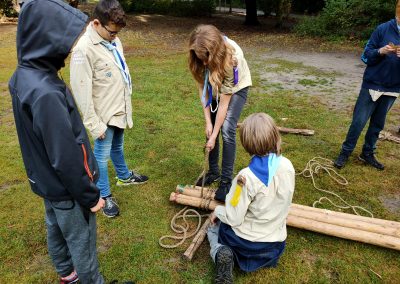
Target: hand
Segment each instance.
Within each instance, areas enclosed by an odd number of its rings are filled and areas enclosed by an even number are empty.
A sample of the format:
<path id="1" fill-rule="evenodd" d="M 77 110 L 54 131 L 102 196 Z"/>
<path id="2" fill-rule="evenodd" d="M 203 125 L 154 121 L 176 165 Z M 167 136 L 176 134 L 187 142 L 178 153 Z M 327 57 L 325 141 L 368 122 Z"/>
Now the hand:
<path id="1" fill-rule="evenodd" d="M 215 214 L 214 210 L 210 215 L 210 221 L 212 225 L 215 225 L 218 218 L 217 217 Z"/>
<path id="2" fill-rule="evenodd" d="M 389 46 L 391 45 L 387 45 L 383 47 L 382 47 L 378 50 L 379 52 L 379 54 L 384 55 L 386 55 L 392 52 L 396 52 L 396 48 Z"/>
<path id="3" fill-rule="evenodd" d="M 100 210 L 100 209 L 104 207 L 105 203 L 104 199 L 100 197 L 97 204 L 94 207 L 90 208 L 91 212 L 95 213 Z"/>
<path id="4" fill-rule="evenodd" d="M 213 125 L 210 123 L 206 123 L 205 130 L 206 138 L 209 139 L 212 134 L 213 130 Z"/>
<path id="5" fill-rule="evenodd" d="M 98 137 L 98 139 L 102 140 L 106 138 L 106 132 L 103 133 L 103 134 Z"/>
<path id="6" fill-rule="evenodd" d="M 396 52 L 397 57 L 400 57 L 400 48 L 398 48 L 397 47 Z"/>
<path id="7" fill-rule="evenodd" d="M 215 146 L 216 138 L 213 136 L 211 136 L 208 140 L 205 146 L 206 150 L 211 151 L 212 151 Z"/>

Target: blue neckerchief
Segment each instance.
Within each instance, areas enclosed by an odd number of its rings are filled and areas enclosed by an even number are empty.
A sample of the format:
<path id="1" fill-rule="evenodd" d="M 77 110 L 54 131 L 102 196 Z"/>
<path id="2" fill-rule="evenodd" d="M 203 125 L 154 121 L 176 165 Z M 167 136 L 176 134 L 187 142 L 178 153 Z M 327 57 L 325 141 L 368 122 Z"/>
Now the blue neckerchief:
<path id="1" fill-rule="evenodd" d="M 253 156 L 251 161 L 249 165 L 250 170 L 254 173 L 255 176 L 267 186 L 271 183 L 272 179 L 276 173 L 277 170 L 279 166 L 282 156 L 277 156 L 275 153 L 271 153 L 266 156 Z"/>
<path id="2" fill-rule="evenodd" d="M 103 41 L 100 43 L 108 49 L 108 50 L 112 52 L 115 59 L 123 77 L 127 85 L 131 88 L 131 79 L 129 73 L 130 72 L 126 72 L 125 65 L 125 63 L 116 47 L 116 44 L 114 40 L 112 43 L 111 43 L 107 41 Z"/>
<path id="3" fill-rule="evenodd" d="M 212 87 L 208 80 L 209 78 L 209 70 L 207 67 L 205 71 L 205 75 L 202 97 L 202 102 L 205 108 L 207 108 L 212 102 Z M 206 101 L 206 100 L 207 90 L 208 92 L 208 101 Z"/>

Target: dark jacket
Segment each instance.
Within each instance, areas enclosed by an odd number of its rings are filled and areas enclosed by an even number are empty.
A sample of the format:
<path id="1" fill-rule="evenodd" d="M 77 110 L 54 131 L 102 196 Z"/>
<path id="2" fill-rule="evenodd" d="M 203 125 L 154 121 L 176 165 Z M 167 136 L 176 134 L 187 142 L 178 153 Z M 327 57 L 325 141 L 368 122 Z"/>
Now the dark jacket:
<path id="1" fill-rule="evenodd" d="M 90 208 L 96 205 L 99 199 L 99 191 L 95 184 L 98 178 L 98 167 L 91 149 L 89 140 L 76 105 L 70 92 L 63 81 L 57 75 L 58 70 L 62 67 L 74 43 L 86 26 L 87 16 L 59 0 L 33 0 L 25 2 L 20 14 L 17 35 L 18 66 L 9 82 L 9 89 L 11 94 L 14 116 L 23 159 L 32 190 L 37 194 L 45 199 L 57 201 L 74 199 L 85 208 Z"/>
<path id="2" fill-rule="evenodd" d="M 372 34 L 361 57 L 362 61 L 367 65 L 363 79 L 362 88 L 371 89 L 379 91 L 392 92 L 400 92 L 400 60 L 394 52 L 387 55 L 381 55 L 377 52 L 380 48 L 392 43 L 396 45 L 400 45 L 400 34 L 398 29 L 396 20 L 393 19 L 378 26 L 376 30 Z"/>

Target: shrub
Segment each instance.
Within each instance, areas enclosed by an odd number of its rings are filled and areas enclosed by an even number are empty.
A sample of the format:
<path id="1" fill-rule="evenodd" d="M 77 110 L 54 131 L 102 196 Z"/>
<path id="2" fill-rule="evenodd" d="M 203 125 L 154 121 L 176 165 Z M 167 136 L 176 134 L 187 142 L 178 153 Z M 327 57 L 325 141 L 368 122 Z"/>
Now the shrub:
<path id="1" fill-rule="evenodd" d="M 390 19 L 394 18 L 396 0 L 326 0 L 326 5 L 318 17 L 311 17 L 305 18 L 295 26 L 295 30 L 299 35 L 346 37 L 353 37 L 365 39 L 369 37 L 370 33 L 375 29 L 377 25 Z"/>
<path id="2" fill-rule="evenodd" d="M 0 3 L 0 15 L 2 15 L 2 14 L 8 17 L 14 17 L 18 16 L 18 14 L 14 9 L 13 5 L 13 1 L 11 0 L 1 0 Z"/>

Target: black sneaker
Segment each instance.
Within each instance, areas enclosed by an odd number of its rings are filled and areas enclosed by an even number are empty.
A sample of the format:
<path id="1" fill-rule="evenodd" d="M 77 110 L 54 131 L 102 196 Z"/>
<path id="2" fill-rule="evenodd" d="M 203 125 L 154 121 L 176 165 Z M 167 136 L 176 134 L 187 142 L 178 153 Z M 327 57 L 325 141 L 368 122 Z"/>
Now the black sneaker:
<path id="1" fill-rule="evenodd" d="M 226 246 L 221 246 L 217 252 L 216 257 L 216 272 L 215 283 L 217 284 L 221 283 L 228 284 L 233 284 L 233 272 L 234 262 L 233 253 L 230 248 Z"/>
<path id="2" fill-rule="evenodd" d="M 339 169 L 343 168 L 343 167 L 349 158 L 349 155 L 345 153 L 342 150 L 339 155 L 335 161 L 334 162 L 334 166 Z"/>
<path id="3" fill-rule="evenodd" d="M 223 202 L 225 202 L 226 195 L 227 195 L 229 191 L 231 186 L 231 182 L 227 182 L 221 181 L 219 186 L 216 192 L 215 191 L 215 195 L 214 199 Z"/>
<path id="4" fill-rule="evenodd" d="M 104 199 L 105 200 L 105 204 L 103 210 L 103 214 L 108 217 L 110 218 L 115 217 L 118 215 L 119 215 L 119 208 L 114 198 L 110 196 Z"/>
<path id="5" fill-rule="evenodd" d="M 384 170 L 384 165 L 378 161 L 376 159 L 374 154 L 367 154 L 361 153 L 360 157 L 359 155 L 359 160 L 364 162 L 365 163 L 370 165 L 375 168 L 379 170 Z"/>
<path id="6" fill-rule="evenodd" d="M 148 177 L 144 175 L 142 175 L 133 171 L 131 171 L 131 175 L 126 179 L 121 179 L 117 177 L 117 181 L 116 185 L 118 186 L 122 186 L 136 184 L 142 184 L 148 181 Z"/>
<path id="7" fill-rule="evenodd" d="M 216 182 L 220 180 L 220 175 L 218 173 L 208 172 L 207 173 L 204 179 L 204 186 L 208 186 L 212 184 L 214 182 Z M 197 180 L 196 185 L 197 186 L 202 186 L 203 176 L 202 176 Z"/>

